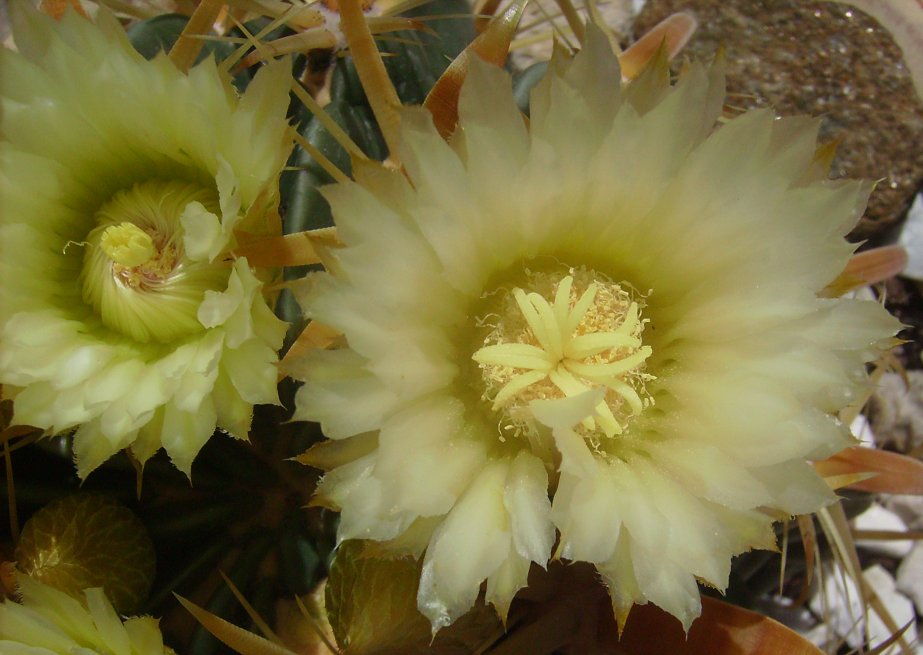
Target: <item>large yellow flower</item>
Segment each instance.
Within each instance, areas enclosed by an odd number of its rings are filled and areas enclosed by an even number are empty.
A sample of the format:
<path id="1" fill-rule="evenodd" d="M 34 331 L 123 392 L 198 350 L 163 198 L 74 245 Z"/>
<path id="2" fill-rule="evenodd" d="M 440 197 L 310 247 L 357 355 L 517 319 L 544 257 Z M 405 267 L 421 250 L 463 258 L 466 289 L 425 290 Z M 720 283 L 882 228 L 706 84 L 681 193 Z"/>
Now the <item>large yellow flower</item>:
<path id="1" fill-rule="evenodd" d="M 343 512 L 338 537 L 382 540 L 396 551 L 425 554 L 417 605 L 437 629 L 471 608 L 486 578 L 486 597 L 504 614 L 533 562 L 543 566 L 553 557 L 592 562 L 606 581 L 620 622 L 634 603 L 654 602 L 688 626 L 701 610 L 697 580 L 724 590 L 732 556 L 752 548 L 773 548 L 772 515 L 811 512 L 835 498 L 806 460 L 828 456 L 851 441 L 832 414 L 856 398 L 866 383 L 864 364 L 899 326 L 877 303 L 817 296 L 842 270 L 854 248 L 843 238 L 863 210 L 869 184 L 826 180 L 814 160 L 818 121 L 754 111 L 713 129 L 722 107 L 724 84 L 720 67 L 691 66 L 671 88 L 665 64 L 656 64 L 622 89 L 618 65 L 605 38 L 590 25 L 586 47 L 572 59 L 558 54 L 532 97 L 528 126 L 514 104 L 507 73 L 474 60 L 461 93 L 459 128 L 449 145 L 439 136 L 425 110 L 404 111 L 402 159 L 407 175 L 374 166 L 358 167 L 356 181 L 326 190 L 344 243 L 329 273 L 318 275 L 306 304 L 308 316 L 343 332 L 349 347 L 311 354 L 302 364 L 297 417 L 319 421 L 329 438 L 306 457 L 329 470 L 317 490 L 322 500 Z"/>
<path id="2" fill-rule="evenodd" d="M 164 646 L 157 619 L 149 617 L 136 617 L 121 621 L 100 587 L 84 591 L 85 602 L 81 602 L 58 590 L 19 573 L 16 578 L 22 602 L 16 603 L 9 599 L 0 604 L 0 651 L 6 655 L 73 655 L 77 653 L 104 653 L 108 655 L 173 655 L 173 650 Z"/>
<path id="3" fill-rule="evenodd" d="M 3 120 L 0 147 L 0 239 L 4 253 L 0 265 L 0 379 L 6 396 L 14 398 L 14 421 L 57 433 L 77 428 L 74 441 L 78 471 L 83 477 L 117 451 L 129 447 L 141 462 L 163 445 L 177 466 L 188 473 L 194 456 L 217 427 L 246 439 L 254 403 L 277 403 L 275 365 L 284 330 L 262 298 L 263 273 L 255 273 L 244 258 L 229 258 L 240 234 L 270 234 L 278 231 L 277 180 L 292 142 L 285 116 L 290 71 L 283 61 L 265 67 L 240 99 L 210 58 L 184 75 L 164 55 L 147 62 L 131 46 L 116 19 L 102 10 L 95 23 L 69 11 L 59 23 L 18 1 L 10 6 L 18 51 L 0 50 L 0 96 Z"/>

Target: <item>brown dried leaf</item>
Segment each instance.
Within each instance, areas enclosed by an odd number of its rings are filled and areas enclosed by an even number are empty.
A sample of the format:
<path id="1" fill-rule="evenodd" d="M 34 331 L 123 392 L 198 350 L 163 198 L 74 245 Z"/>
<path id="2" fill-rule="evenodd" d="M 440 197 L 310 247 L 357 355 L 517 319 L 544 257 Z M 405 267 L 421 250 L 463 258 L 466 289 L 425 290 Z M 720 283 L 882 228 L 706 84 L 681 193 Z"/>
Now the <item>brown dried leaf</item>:
<path id="1" fill-rule="evenodd" d="M 458 55 L 436 82 L 424 101 L 424 106 L 432 113 L 435 126 L 444 139 L 450 137 L 457 124 L 458 118 L 458 104 L 461 87 L 467 74 L 469 58 L 474 54 L 487 62 L 502 67 L 506 60 L 510 45 L 528 0 L 517 0 L 501 15 L 493 19 L 485 31 L 477 37 Z"/>
<path id="2" fill-rule="evenodd" d="M 619 57 L 620 66 L 623 79 L 630 80 L 638 76 L 663 45 L 668 60 L 672 59 L 684 46 L 697 28 L 698 22 L 692 14 L 687 12 L 680 12 L 667 17 L 644 35 L 623 52 Z"/>
<path id="3" fill-rule="evenodd" d="M 302 379 L 303 373 L 298 369 L 302 363 L 301 358 L 307 353 L 315 349 L 326 349 L 337 343 L 342 335 L 338 330 L 331 328 L 316 321 L 312 321 L 300 334 L 279 363 L 279 370 L 281 376 L 291 375 L 297 379 Z"/>
<path id="4" fill-rule="evenodd" d="M 846 449 L 828 459 L 814 463 L 815 468 L 823 477 L 861 473 L 877 473 L 875 477 L 848 485 L 852 489 L 876 493 L 908 494 L 923 495 L 923 461 L 901 454 L 865 447 L 855 446 Z"/>
<path id="5" fill-rule="evenodd" d="M 251 266 L 270 267 L 298 266 L 319 263 L 322 259 L 317 246 L 338 247 L 340 243 L 333 228 L 325 228 L 283 235 L 247 240 L 238 232 L 238 239 L 246 242 L 234 251 L 235 257 L 246 257 Z"/>
<path id="6" fill-rule="evenodd" d="M 907 253 L 901 246 L 891 245 L 864 251 L 853 255 L 843 272 L 818 294 L 823 297 L 838 297 L 854 289 L 883 281 L 900 273 L 907 264 Z"/>
<path id="7" fill-rule="evenodd" d="M 794 655 L 822 655 L 822 651 L 798 634 L 774 620 L 759 614 L 710 597 L 702 596 L 702 614 L 692 625 L 687 638 L 677 620 L 666 612 L 650 604 L 633 608 L 621 639 L 611 644 L 632 655 Z"/>
<path id="8" fill-rule="evenodd" d="M 378 433 L 366 433 L 346 439 L 332 440 L 326 440 L 315 444 L 302 454 L 296 456 L 292 459 L 304 465 L 327 471 L 355 460 L 373 451 L 378 445 Z"/>
<path id="9" fill-rule="evenodd" d="M 825 142 L 816 148 L 814 156 L 806 171 L 802 174 L 801 179 L 804 183 L 818 182 L 828 179 L 832 165 L 841 142 L 840 138 Z"/>

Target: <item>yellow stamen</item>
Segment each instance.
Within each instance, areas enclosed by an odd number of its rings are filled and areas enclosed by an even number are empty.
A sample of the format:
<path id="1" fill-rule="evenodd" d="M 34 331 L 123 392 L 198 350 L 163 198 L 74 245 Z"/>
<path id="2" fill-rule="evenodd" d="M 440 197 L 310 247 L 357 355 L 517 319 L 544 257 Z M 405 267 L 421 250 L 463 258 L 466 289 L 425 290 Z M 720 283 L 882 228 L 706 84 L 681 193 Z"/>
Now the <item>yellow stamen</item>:
<path id="1" fill-rule="evenodd" d="M 147 262 L 156 254 L 156 249 L 150 235 L 132 222 L 123 222 L 117 225 L 112 225 L 105 230 L 100 240 L 100 247 L 103 251 L 114 263 L 127 267 L 137 267 Z"/>
<path id="2" fill-rule="evenodd" d="M 594 442 L 624 433 L 629 421 L 652 402 L 643 385 L 653 377 L 643 372 L 646 360 L 652 355 L 652 347 L 642 344 L 641 336 L 647 321 L 641 319 L 637 294 L 627 285 L 623 287 L 592 271 L 579 268 L 562 277 L 547 273 L 527 273 L 528 289 L 516 288 L 500 295 L 500 307 L 492 307 L 488 315 L 500 319 L 491 323 L 493 329 L 471 358 L 478 363 L 486 390 L 484 396 L 508 425 L 504 428 L 518 434 L 527 433 L 534 428 L 528 404 L 533 400 L 569 397 L 602 387 L 607 393 L 592 413 L 579 423 L 584 436 Z"/>

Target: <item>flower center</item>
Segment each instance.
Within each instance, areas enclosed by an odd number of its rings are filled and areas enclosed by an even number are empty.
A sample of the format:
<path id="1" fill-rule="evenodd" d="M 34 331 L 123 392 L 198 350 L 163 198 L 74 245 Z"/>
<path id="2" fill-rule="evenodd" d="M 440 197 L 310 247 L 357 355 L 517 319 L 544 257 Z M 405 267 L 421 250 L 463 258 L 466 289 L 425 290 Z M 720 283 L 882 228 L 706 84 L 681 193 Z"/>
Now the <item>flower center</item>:
<path id="1" fill-rule="evenodd" d="M 100 248 L 112 262 L 112 273 L 117 282 L 132 289 L 151 289 L 168 279 L 177 265 L 179 248 L 174 237 L 167 241 L 151 227 L 145 230 L 130 222 L 123 223 L 105 228 L 100 239 Z"/>
<path id="2" fill-rule="evenodd" d="M 86 236 L 87 247 L 80 279 L 84 301 L 93 308 L 106 326 L 140 342 L 167 342 L 203 330 L 197 318 L 198 307 L 207 290 L 224 291 L 230 271 L 226 266 L 192 261 L 185 257 L 180 219 L 189 203 L 198 202 L 211 211 L 219 211 L 216 191 L 190 183 L 178 181 L 148 181 L 117 193 L 96 214 L 96 227 Z"/>
<path id="3" fill-rule="evenodd" d="M 114 262 L 126 267 L 134 267 L 144 264 L 154 257 L 156 252 L 151 235 L 132 223 L 128 222 L 106 228 L 100 240 L 100 246 L 108 257 Z"/>
<path id="4" fill-rule="evenodd" d="M 653 376 L 645 372 L 645 363 L 652 353 L 651 346 L 643 345 L 641 336 L 647 322 L 641 315 L 645 300 L 627 283 L 617 284 L 597 272 L 581 268 L 568 270 L 566 274 L 528 271 L 525 287 L 499 291 L 491 309 L 478 323 L 490 326 L 490 332 L 472 358 L 478 363 L 485 391 L 483 396 L 501 416 L 501 429 L 519 436 L 533 432 L 537 428 L 529 404 L 533 400 L 560 399 L 603 387 L 606 393 L 592 415 L 585 417 L 576 430 L 592 442 L 622 434 L 630 421 L 652 402 L 644 386 Z"/>

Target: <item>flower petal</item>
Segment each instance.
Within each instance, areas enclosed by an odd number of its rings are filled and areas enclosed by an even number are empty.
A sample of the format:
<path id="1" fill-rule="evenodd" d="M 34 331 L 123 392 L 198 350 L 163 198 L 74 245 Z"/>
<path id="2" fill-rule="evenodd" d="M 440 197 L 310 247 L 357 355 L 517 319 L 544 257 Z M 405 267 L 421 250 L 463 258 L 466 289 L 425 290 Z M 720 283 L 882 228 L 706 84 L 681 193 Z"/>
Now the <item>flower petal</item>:
<path id="1" fill-rule="evenodd" d="M 509 462 L 491 462 L 481 472 L 435 532 L 425 555 L 418 594 L 418 608 L 430 621 L 435 630 L 450 624 L 474 605 L 482 581 L 494 574 L 510 556 L 511 538 L 509 520 L 503 501 L 503 488 L 508 472 Z"/>
<path id="2" fill-rule="evenodd" d="M 510 517 L 513 541 L 513 545 L 520 556 L 543 566 L 548 562 L 555 536 L 554 528 L 551 522 L 551 503 L 548 497 L 548 476 L 543 462 L 523 449 L 512 461 L 505 484 L 504 505 Z"/>

